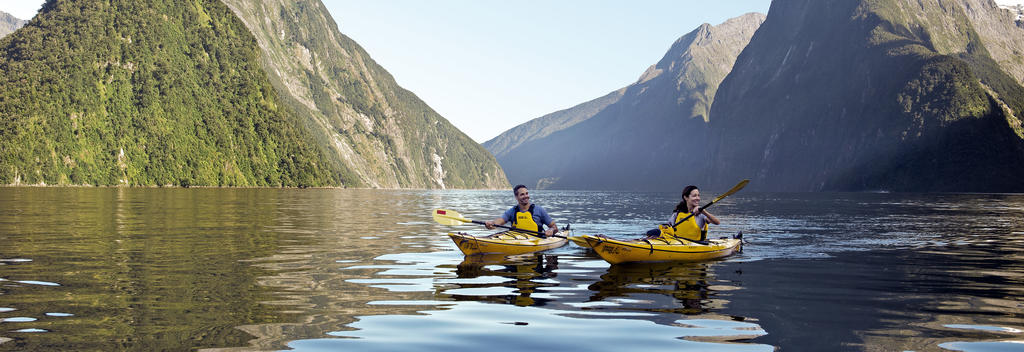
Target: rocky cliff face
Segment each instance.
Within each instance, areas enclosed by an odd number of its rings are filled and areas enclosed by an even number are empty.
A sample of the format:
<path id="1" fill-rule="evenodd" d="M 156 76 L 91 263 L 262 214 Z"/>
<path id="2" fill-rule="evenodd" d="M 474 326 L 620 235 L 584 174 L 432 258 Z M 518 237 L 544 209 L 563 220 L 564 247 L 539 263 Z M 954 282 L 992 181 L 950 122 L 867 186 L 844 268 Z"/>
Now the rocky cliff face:
<path id="1" fill-rule="evenodd" d="M 405 188 L 505 188 L 508 182 L 493 157 L 409 92 L 403 89 L 354 42 L 341 33 L 319 0 L 291 1 L 196 0 L 92 1 L 47 2 L 32 23 L 0 41 L 0 184 L 239 186 L 327 186 Z"/>
<path id="2" fill-rule="evenodd" d="M 1024 33 L 990 0 L 870 0 L 854 1 L 776 0 L 772 4 L 767 20 L 737 60 L 731 74 L 722 83 L 711 111 L 711 141 L 706 164 L 710 166 L 705 183 L 726 185 L 738 178 L 751 178 L 753 189 L 799 191 L 834 190 L 950 191 L 1024 191 L 1024 141 L 1019 116 L 1024 104 L 1024 90 L 1020 83 L 1019 55 L 1014 53 Z"/>
<path id="3" fill-rule="evenodd" d="M 28 22 L 25 20 L 21 20 L 5 12 L 0 11 L 0 38 L 2 38 L 21 27 L 25 25 Z"/>
<path id="4" fill-rule="evenodd" d="M 485 144 L 497 156 L 511 182 L 539 188 L 572 189 L 615 189 L 646 190 L 682 188 L 700 169 L 708 128 L 709 110 L 719 83 L 729 73 L 735 59 L 764 19 L 764 15 L 751 13 L 715 26 L 705 24 L 677 40 L 662 59 L 646 71 L 636 83 L 603 97 L 567 110 L 537 119 L 507 132 Z"/>
<path id="5" fill-rule="evenodd" d="M 256 37 L 263 54 L 262 59 L 275 86 L 304 118 L 315 136 L 314 143 L 361 186 L 391 188 L 503 188 L 509 186 L 504 173 L 494 158 L 482 147 L 452 125 L 413 94 L 397 85 L 391 75 L 381 67 L 356 43 L 338 31 L 337 25 L 319 0 L 284 1 L 224 0 Z"/>

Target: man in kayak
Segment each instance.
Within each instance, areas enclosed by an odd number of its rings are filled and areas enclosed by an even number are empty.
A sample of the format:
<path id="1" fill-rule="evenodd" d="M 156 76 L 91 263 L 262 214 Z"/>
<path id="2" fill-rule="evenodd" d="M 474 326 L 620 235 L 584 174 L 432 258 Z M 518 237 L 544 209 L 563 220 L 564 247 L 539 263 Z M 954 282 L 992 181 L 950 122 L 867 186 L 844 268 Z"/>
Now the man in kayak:
<path id="1" fill-rule="evenodd" d="M 493 220 L 486 221 L 485 226 L 489 229 L 494 229 L 496 225 L 502 225 L 510 222 L 510 226 L 520 229 L 532 231 L 543 232 L 550 237 L 559 231 L 557 226 L 552 217 L 541 206 L 531 203 L 529 192 L 526 186 L 520 184 L 514 187 L 513 190 L 517 205 L 504 212 L 502 216 Z M 548 228 L 542 231 L 543 225 L 547 225 Z"/>
<path id="2" fill-rule="evenodd" d="M 720 225 L 720 221 L 713 215 L 705 210 L 700 208 L 700 191 L 695 185 L 690 185 L 685 187 L 682 193 L 682 201 L 675 207 L 668 226 L 659 226 L 659 229 L 655 229 L 647 232 L 649 237 L 679 237 L 696 241 L 705 241 L 707 237 L 708 224 Z M 692 215 L 696 210 L 697 214 Z M 681 222 L 685 217 L 686 221 Z"/>

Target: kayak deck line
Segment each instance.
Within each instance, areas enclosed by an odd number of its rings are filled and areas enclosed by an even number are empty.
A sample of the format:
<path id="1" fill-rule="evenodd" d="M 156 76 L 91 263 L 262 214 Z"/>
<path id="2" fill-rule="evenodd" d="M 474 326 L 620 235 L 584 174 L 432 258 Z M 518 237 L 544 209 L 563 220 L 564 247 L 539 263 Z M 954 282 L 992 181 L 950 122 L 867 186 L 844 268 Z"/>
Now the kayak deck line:
<path id="1" fill-rule="evenodd" d="M 462 252 L 466 255 L 472 255 L 492 253 L 501 253 L 510 255 L 526 253 L 550 249 L 559 247 L 567 243 L 567 239 L 563 237 L 549 237 L 543 238 L 538 236 L 510 231 L 506 231 L 486 236 L 475 236 L 460 232 L 454 233 L 448 233 L 449 236 Z"/>
<path id="2" fill-rule="evenodd" d="M 612 264 L 627 262 L 687 261 L 700 261 L 721 258 L 742 250 L 742 240 L 739 235 L 735 238 L 723 238 L 709 240 L 707 244 L 687 242 L 677 239 L 675 241 L 655 239 L 643 239 L 622 241 L 601 236 L 583 235 L 592 249 L 603 259 Z M 656 241 L 664 242 L 666 244 L 657 244 Z"/>

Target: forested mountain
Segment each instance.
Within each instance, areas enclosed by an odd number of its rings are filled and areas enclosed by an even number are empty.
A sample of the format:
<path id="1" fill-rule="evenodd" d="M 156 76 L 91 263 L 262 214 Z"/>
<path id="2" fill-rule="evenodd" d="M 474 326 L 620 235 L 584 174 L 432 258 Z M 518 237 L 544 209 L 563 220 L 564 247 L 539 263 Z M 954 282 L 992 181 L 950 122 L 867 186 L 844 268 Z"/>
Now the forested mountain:
<path id="1" fill-rule="evenodd" d="M 319 0 L 224 0 L 254 34 L 262 51 L 261 58 L 274 85 L 288 104 L 302 116 L 318 148 L 361 185 L 369 187 L 404 188 L 503 188 L 509 186 L 504 173 L 492 155 L 438 114 L 412 93 L 398 86 L 390 74 L 381 67 L 355 42 L 341 33 L 328 11 Z"/>
<path id="2" fill-rule="evenodd" d="M 46 1 L 40 13 L 22 29 L 0 40 L 0 184 L 243 186 L 343 186 L 347 187 L 488 188 L 508 186 L 503 173 L 493 157 L 409 92 L 403 89 L 356 44 L 344 37 L 319 1 L 185 0 L 108 1 Z"/>
<path id="3" fill-rule="evenodd" d="M 0 184 L 182 185 L 269 186 L 312 186 L 348 184 L 309 140 L 296 115 L 282 103 L 260 64 L 256 41 L 240 21 L 220 1 L 47 1 L 35 18 L 19 30 L 0 40 Z"/>
<path id="4" fill-rule="evenodd" d="M 772 3 L 768 18 L 737 60 L 732 72 L 721 84 L 711 111 L 711 149 L 707 151 L 708 184 L 724 185 L 740 178 L 751 178 L 754 189 L 801 191 L 832 190 L 954 191 L 1024 192 L 1024 134 L 1020 119 L 1024 106 L 1024 88 L 1021 84 L 1021 45 L 1024 29 L 1016 26 L 1010 13 L 989 0 L 777 0 Z"/>
<path id="5" fill-rule="evenodd" d="M 637 82 L 603 97 L 526 123 L 504 133 L 484 144 L 497 156 L 510 181 L 538 188 L 657 190 L 681 188 L 693 180 L 693 175 L 704 167 L 696 162 L 702 160 L 702 155 L 693 153 L 703 150 L 708 130 L 709 110 L 719 83 L 729 72 L 735 59 L 764 19 L 763 14 L 750 13 L 715 26 L 705 24 L 678 39 L 661 60 L 646 71 Z"/>
<path id="6" fill-rule="evenodd" d="M 0 38 L 4 38 L 3 37 L 22 27 L 27 21 L 19 19 L 5 12 L 0 11 Z"/>

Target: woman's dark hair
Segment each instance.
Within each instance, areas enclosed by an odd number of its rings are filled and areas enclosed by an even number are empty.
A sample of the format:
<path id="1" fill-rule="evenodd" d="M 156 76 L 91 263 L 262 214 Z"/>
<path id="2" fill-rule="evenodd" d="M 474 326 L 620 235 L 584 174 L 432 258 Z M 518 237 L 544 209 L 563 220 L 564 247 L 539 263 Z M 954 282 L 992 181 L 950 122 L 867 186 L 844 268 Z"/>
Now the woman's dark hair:
<path id="1" fill-rule="evenodd" d="M 522 188 L 526 188 L 526 186 L 521 184 L 517 185 L 513 188 L 513 195 L 516 196 L 517 196 L 518 192 L 518 189 Z"/>
<path id="2" fill-rule="evenodd" d="M 682 196 L 683 200 L 677 204 L 673 212 L 688 212 L 689 210 L 686 203 L 686 199 L 693 191 L 699 189 L 693 185 L 687 185 L 682 192 Z"/>

